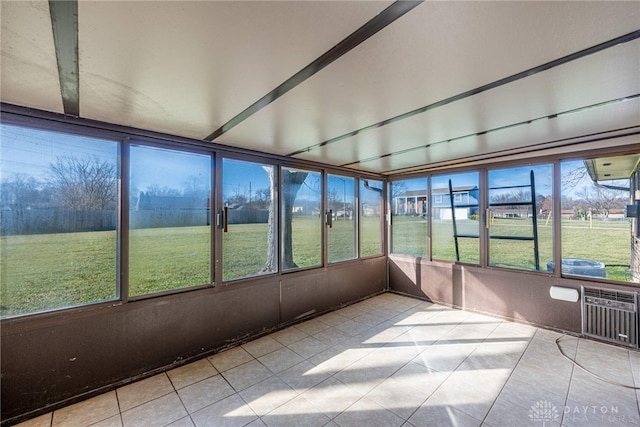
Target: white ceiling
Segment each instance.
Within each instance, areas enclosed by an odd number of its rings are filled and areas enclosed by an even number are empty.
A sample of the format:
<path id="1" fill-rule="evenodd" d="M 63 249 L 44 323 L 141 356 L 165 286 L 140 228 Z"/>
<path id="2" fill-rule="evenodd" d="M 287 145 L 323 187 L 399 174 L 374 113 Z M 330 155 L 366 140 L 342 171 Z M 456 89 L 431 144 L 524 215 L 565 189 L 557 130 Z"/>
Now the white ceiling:
<path id="1" fill-rule="evenodd" d="M 423 2 L 342 54 L 302 78 L 299 73 L 375 17 L 382 18 L 391 1 L 126 1 L 79 1 L 77 11 L 79 117 L 198 139 L 215 135 L 215 143 L 387 174 L 402 172 L 544 146 L 553 147 L 623 134 L 637 135 L 619 142 L 640 144 L 640 10 L 640 2 L 520 2 Z M 1 102 L 65 113 L 48 1 L 1 1 Z M 283 84 L 293 83 L 288 91 L 255 107 L 255 103 Z M 601 48 L 597 46 L 628 34 L 634 34 L 621 43 Z"/>

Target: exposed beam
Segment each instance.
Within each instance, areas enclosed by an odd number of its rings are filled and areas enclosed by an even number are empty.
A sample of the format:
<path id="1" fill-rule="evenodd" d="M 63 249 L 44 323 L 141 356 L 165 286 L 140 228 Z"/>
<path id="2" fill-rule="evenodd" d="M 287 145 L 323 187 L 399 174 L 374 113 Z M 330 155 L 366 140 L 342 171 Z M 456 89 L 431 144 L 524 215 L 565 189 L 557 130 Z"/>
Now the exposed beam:
<path id="1" fill-rule="evenodd" d="M 631 101 L 640 99 L 640 94 L 636 94 L 629 96 L 605 101 L 589 105 L 526 120 L 476 132 L 420 145 L 375 156 L 339 165 L 342 167 L 349 167 L 357 164 L 361 164 L 377 160 L 388 157 L 405 154 L 416 151 L 428 149 L 440 144 L 448 144 L 465 139 L 488 134 L 516 127 L 525 126 L 538 121 L 552 119 L 569 114 L 573 114 L 592 109 L 607 106 L 618 103 Z"/>
<path id="2" fill-rule="evenodd" d="M 79 72 L 78 49 L 78 5 L 77 0 L 49 0 L 49 6 L 59 75 L 61 96 L 65 115 L 79 116 Z"/>
<path id="3" fill-rule="evenodd" d="M 637 138 L 640 134 L 640 125 L 634 125 L 628 127 L 613 129 L 565 138 L 534 143 L 511 148 L 507 148 L 493 151 L 481 154 L 475 154 L 450 160 L 436 162 L 425 165 L 409 166 L 401 168 L 386 170 L 380 173 L 388 176 L 401 174 L 418 173 L 445 168 L 449 169 L 457 166 L 468 165 L 474 162 L 484 162 L 489 160 L 493 163 L 497 163 L 503 159 L 516 155 L 521 155 L 525 154 L 530 158 L 534 152 L 557 148 L 578 147 L 582 145 L 597 142 L 614 140 L 620 138 L 632 137 Z"/>
<path id="4" fill-rule="evenodd" d="M 629 42 L 640 38 L 640 29 L 633 32 L 610 40 L 563 57 L 535 67 L 492 82 L 422 107 L 356 130 L 307 147 L 288 154 L 288 156 L 293 156 L 311 151 L 312 150 L 350 138 L 359 134 L 385 126 L 446 105 L 522 79 L 548 70 L 570 62 L 604 50 L 620 44 Z"/>
<path id="5" fill-rule="evenodd" d="M 211 142 L 235 126 L 271 103 L 315 74 L 402 16 L 423 2 L 425 0 L 398 0 L 384 10 L 329 50 L 274 89 L 209 135 L 204 140 Z"/>

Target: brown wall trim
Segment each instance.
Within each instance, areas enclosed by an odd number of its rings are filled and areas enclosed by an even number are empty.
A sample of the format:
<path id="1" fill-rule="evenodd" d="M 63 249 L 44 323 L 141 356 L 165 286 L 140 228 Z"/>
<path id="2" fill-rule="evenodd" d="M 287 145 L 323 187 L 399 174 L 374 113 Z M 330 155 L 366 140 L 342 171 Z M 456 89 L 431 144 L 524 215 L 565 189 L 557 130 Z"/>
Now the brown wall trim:
<path id="1" fill-rule="evenodd" d="M 118 387 L 134 380 L 143 378 L 213 354 L 264 334 L 385 291 L 386 285 L 386 257 L 378 257 L 306 271 L 257 278 L 237 283 L 202 289 L 122 304 L 118 303 L 102 304 L 26 318 L 9 319 L 2 322 L 1 336 L 2 358 L 0 362 L 2 374 L 1 391 L 2 425 L 9 425 Z"/>
<path id="2" fill-rule="evenodd" d="M 491 315 L 543 328 L 575 334 L 581 334 L 581 301 L 569 302 L 552 299 L 549 294 L 551 286 L 572 287 L 580 292 L 581 285 L 587 285 L 636 292 L 639 288 L 619 284 L 595 282 L 588 279 L 561 278 L 549 274 L 502 269 L 483 268 L 475 266 L 425 260 L 420 258 L 391 255 L 390 260 L 390 271 L 389 278 L 391 291 L 462 309 Z"/>

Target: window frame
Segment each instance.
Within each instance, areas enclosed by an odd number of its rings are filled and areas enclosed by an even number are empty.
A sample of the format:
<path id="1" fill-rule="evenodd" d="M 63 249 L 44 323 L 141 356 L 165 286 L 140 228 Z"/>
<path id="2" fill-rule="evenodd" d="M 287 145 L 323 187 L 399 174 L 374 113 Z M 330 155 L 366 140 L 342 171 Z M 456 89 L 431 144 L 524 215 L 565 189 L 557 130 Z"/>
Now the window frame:
<path id="1" fill-rule="evenodd" d="M 116 196 L 117 200 L 115 209 L 116 221 L 115 237 L 116 235 L 115 274 L 114 280 L 115 294 L 114 298 L 91 301 L 80 304 L 68 305 L 12 315 L 0 317 L 0 322 L 42 317 L 54 316 L 62 312 L 82 311 L 93 308 L 98 308 L 106 306 L 111 306 L 122 301 L 122 265 L 119 254 L 122 244 L 122 210 L 121 203 L 123 191 L 121 186 L 124 160 L 123 145 L 126 135 L 120 132 L 107 129 L 99 129 L 32 116 L 27 116 L 5 111 L 4 107 L 0 112 L 0 123 L 8 125 L 38 131 L 113 142 L 116 146 L 116 163 L 117 177 Z"/>
<path id="2" fill-rule="evenodd" d="M 128 237 L 122 238 L 129 232 L 129 195 L 128 178 L 130 174 L 128 159 L 128 148 L 131 140 L 134 144 L 210 155 L 212 165 L 211 182 L 211 202 L 212 219 L 221 203 L 220 179 L 218 163 L 223 157 L 273 165 L 278 175 L 278 209 L 280 205 L 281 167 L 307 170 L 320 173 L 322 177 L 329 171 L 362 180 L 366 178 L 354 171 L 338 169 L 334 170 L 312 162 L 293 162 L 279 156 L 262 153 L 253 154 L 239 149 L 230 149 L 190 139 L 167 135 L 105 123 L 96 123 L 82 119 L 70 119 L 51 113 L 28 110 L 18 106 L 3 105 L 1 116 L 3 123 L 27 128 L 113 141 L 119 146 L 118 164 L 120 169 L 119 204 L 117 211 L 118 223 L 116 257 L 116 299 L 102 300 L 69 307 L 61 307 L 3 318 L 2 321 L 40 316 L 50 316 L 62 312 L 87 310 L 142 299 L 174 294 L 212 287 L 221 282 L 220 269 L 215 268 L 222 246 L 217 240 L 220 234 L 215 226 L 211 226 L 211 284 L 172 290 L 147 296 L 128 298 Z M 586 146 L 578 152 L 543 155 L 536 157 L 536 163 L 552 163 L 554 178 L 553 211 L 560 212 L 560 164 L 564 161 L 616 155 L 638 154 L 638 144 L 631 145 L 598 147 Z M 384 230 L 382 237 L 383 252 L 380 256 L 403 255 L 391 253 L 392 231 L 390 220 L 392 211 L 390 185 L 395 181 L 412 177 L 428 179 L 428 202 L 432 202 L 431 179 L 438 171 L 433 170 L 389 177 L 372 174 L 370 178 L 384 183 L 384 218 L 381 225 Z M 558 268 L 552 273 L 515 269 L 509 267 L 491 266 L 483 254 L 488 254 L 488 248 L 485 242 L 480 248 L 480 268 L 516 271 L 522 274 L 545 274 L 572 279 L 636 286 L 633 282 L 622 282 L 611 279 L 600 279 L 564 274 Z M 480 191 L 486 193 L 488 168 L 506 168 L 529 164 L 530 160 L 522 159 L 492 163 L 482 162 L 471 169 L 480 172 Z M 281 264 L 281 242 L 278 243 L 278 274 L 286 274 L 328 266 L 326 252 L 326 239 L 323 231 L 321 235 L 322 265 L 283 271 Z M 557 266 L 560 261 L 562 249 L 562 233 L 560 221 L 555 221 L 553 225 L 554 260 Z M 431 218 L 428 223 L 427 240 L 427 259 L 431 260 Z M 480 216 L 486 221 L 483 206 L 487 206 L 488 200 L 480 194 Z M 360 221 L 358 212 L 358 259 L 362 259 L 360 244 Z M 448 173 L 459 173 L 469 170 L 465 167 L 448 169 Z M 322 187 L 322 212 L 325 208 L 326 188 Z M 636 175 L 636 186 L 640 179 L 640 175 Z M 256 277 L 250 277 L 245 280 L 251 280 Z"/>
<path id="3" fill-rule="evenodd" d="M 485 217 L 483 222 L 486 236 L 485 252 L 486 258 L 483 265 L 489 269 L 493 269 L 515 271 L 526 273 L 541 274 L 551 274 L 546 269 L 546 262 L 540 255 L 539 260 L 539 270 L 504 265 L 492 264 L 491 253 L 491 228 L 488 223 L 492 220 L 486 216 L 491 211 L 491 203 L 490 173 L 494 171 L 502 171 L 516 169 L 532 169 L 538 167 L 550 167 L 551 173 L 548 178 L 552 181 L 550 185 L 552 212 L 556 212 L 556 162 L 552 161 L 547 158 L 543 158 L 532 162 L 510 162 L 488 166 L 484 168 L 484 173 L 486 177 L 486 190 L 483 198 L 486 208 L 483 210 Z M 551 259 L 555 261 L 556 253 L 556 220 L 552 216 L 552 221 L 550 230 L 551 236 Z M 538 227 L 541 220 L 539 217 L 535 223 L 532 219 L 532 227 L 537 223 Z M 536 190 L 534 197 L 541 195 L 537 189 L 540 186 L 536 185 Z M 539 184 L 540 178 L 536 175 L 535 182 Z M 541 230 L 537 230 L 538 236 Z M 543 252 L 539 250 L 539 255 Z"/>
<path id="4" fill-rule="evenodd" d="M 341 174 L 330 171 L 325 171 L 324 178 L 324 183 L 325 229 L 326 254 L 326 264 L 336 264 L 356 260 L 360 258 L 359 237 L 360 214 L 359 209 L 359 179 L 353 176 Z M 345 198 L 347 193 L 346 188 L 346 179 L 354 180 L 352 188 L 353 192 L 352 207 L 351 209 L 353 222 L 353 234 L 352 236 L 354 253 L 352 257 L 343 259 L 331 260 L 329 249 L 330 245 L 330 231 L 333 227 L 325 223 L 330 208 L 329 192 L 329 180 L 331 176 L 342 180 L 345 186 Z M 332 218 L 331 223 L 338 220 L 336 215 L 336 218 Z"/>
<path id="5" fill-rule="evenodd" d="M 307 166 L 308 165 L 283 162 L 278 165 L 278 213 L 278 237 L 279 241 L 278 252 L 278 262 L 279 268 L 278 272 L 283 275 L 303 271 L 311 270 L 325 267 L 327 264 L 327 254 L 325 230 L 325 215 L 326 211 L 325 196 L 326 189 L 325 180 L 326 170 Z M 283 260 L 284 256 L 284 238 L 283 234 L 285 230 L 283 223 L 283 210 L 282 206 L 284 194 L 282 189 L 283 169 L 287 169 L 312 173 L 316 173 L 319 175 L 320 191 L 319 205 L 320 215 L 319 221 L 320 241 L 320 260 L 318 264 L 300 267 L 289 268 L 285 269 Z"/>
<path id="6" fill-rule="evenodd" d="M 555 240 L 556 248 L 556 253 L 554 257 L 554 266 L 560 265 L 560 268 L 554 268 L 554 276 L 587 282 L 611 283 L 640 288 L 640 283 L 629 281 L 624 281 L 603 277 L 575 274 L 563 271 L 564 240 L 562 220 L 556 221 L 557 237 Z M 600 157 L 609 157 L 631 155 L 640 153 L 640 147 L 635 150 L 627 150 L 620 152 L 609 150 L 598 150 L 595 152 L 583 152 L 568 156 L 560 156 L 555 160 L 558 197 L 556 211 L 561 212 L 563 207 L 562 199 L 564 195 L 561 187 L 562 171 L 562 164 L 572 162 L 582 162 Z M 629 268 L 633 268 L 632 257 L 633 253 L 632 249 L 633 245 L 631 242 L 637 239 L 632 232 L 634 223 L 633 218 L 629 218 L 630 221 L 629 228 L 631 239 L 629 239 L 630 245 Z M 629 199 L 635 199 L 633 191 L 635 184 L 631 176 L 629 179 Z M 636 216 L 635 223 L 636 229 L 640 224 L 640 220 Z M 635 179 L 640 180 L 640 173 L 636 173 Z"/>
<path id="7" fill-rule="evenodd" d="M 429 238 L 430 243 L 428 256 L 430 260 L 440 262 L 452 263 L 456 264 L 474 266 L 481 268 L 487 267 L 485 254 L 488 248 L 486 241 L 486 218 L 484 213 L 486 209 L 486 167 L 482 166 L 446 170 L 446 172 L 433 172 L 428 175 L 430 195 L 434 190 L 441 190 L 443 187 L 434 188 L 433 181 L 434 177 L 440 177 L 460 175 L 466 175 L 476 173 L 478 178 L 477 183 L 477 187 L 478 195 L 477 199 L 478 221 L 478 262 L 460 261 L 433 257 L 434 237 L 432 233 L 434 216 L 432 211 L 429 212 L 430 233 Z M 445 194 L 432 195 L 435 197 L 440 196 L 442 201 L 440 208 L 455 208 L 456 204 L 456 196 L 460 196 L 460 200 L 463 201 L 462 194 L 453 192 L 453 207 L 449 199 L 445 201 L 444 197 L 449 195 L 448 186 Z M 468 200 L 462 205 L 470 205 L 470 196 L 467 196 Z M 452 226 L 452 239 L 453 237 L 453 224 Z M 455 187 L 452 182 L 452 189 Z M 430 206 L 433 208 L 439 206 Z"/>
<path id="8" fill-rule="evenodd" d="M 388 229 L 387 238 L 387 249 L 386 253 L 389 255 L 409 256 L 430 259 L 431 245 L 431 211 L 432 205 L 431 200 L 432 194 L 431 183 L 427 174 L 412 174 L 408 176 L 398 177 L 398 179 L 388 179 L 386 187 L 387 199 L 387 225 Z M 393 187 L 394 183 L 406 181 L 419 181 L 424 180 L 427 208 L 426 207 L 427 217 L 425 235 L 425 252 L 421 254 L 414 253 L 410 254 L 394 251 L 394 223 L 393 218 L 396 216 L 404 216 L 411 215 L 411 212 L 407 212 L 406 201 L 402 213 L 394 213 L 397 204 L 394 201 Z M 413 190 L 404 190 L 408 192 Z"/>
<path id="9" fill-rule="evenodd" d="M 215 265 L 220 265 L 216 272 L 219 276 L 215 276 L 215 283 L 222 283 L 228 285 L 254 280 L 258 278 L 273 276 L 281 273 L 281 264 L 280 247 L 281 243 L 280 226 L 280 165 L 271 159 L 261 157 L 257 158 L 252 156 L 235 153 L 230 153 L 218 152 L 217 155 L 219 162 L 216 166 L 216 173 L 219 172 L 218 182 L 220 183 L 220 189 L 216 188 L 215 208 L 212 211 L 214 232 L 216 245 L 217 250 L 214 262 Z M 219 214 L 222 214 L 224 207 L 224 192 L 222 187 L 224 184 L 224 160 L 229 160 L 271 166 L 274 170 L 274 197 L 271 203 L 275 205 L 275 242 L 276 270 L 260 274 L 239 277 L 225 280 L 223 277 L 224 271 L 224 245 L 223 240 L 224 234 L 224 230 L 215 223 Z"/>
<path id="10" fill-rule="evenodd" d="M 123 271 L 120 275 L 124 285 L 121 300 L 125 302 L 142 300 L 187 292 L 200 289 L 215 287 L 217 270 L 215 267 L 216 263 L 214 239 L 216 231 L 214 209 L 213 211 L 214 201 L 217 193 L 215 185 L 218 168 L 216 159 L 218 154 L 213 150 L 208 150 L 203 147 L 189 146 L 180 143 L 168 142 L 142 137 L 132 136 L 126 138 L 123 142 L 123 152 L 126 152 L 126 161 L 123 161 L 123 173 L 121 179 L 121 187 L 126 188 L 127 192 L 123 194 L 127 197 L 121 197 L 121 219 L 123 226 L 121 232 L 122 244 L 120 258 L 120 263 L 123 267 Z M 169 289 L 156 292 L 130 296 L 130 268 L 129 264 L 130 256 L 130 219 L 131 208 L 129 204 L 130 197 L 131 155 L 130 151 L 132 145 L 171 151 L 179 151 L 188 154 L 202 155 L 209 157 L 210 176 L 209 185 L 209 204 L 208 208 L 210 220 L 209 229 L 209 283 L 205 283 L 173 289 Z M 122 248 L 126 245 L 126 254 L 122 254 Z"/>
<path id="11" fill-rule="evenodd" d="M 385 241 L 387 220 L 386 222 L 386 187 L 387 189 L 386 181 L 378 178 L 368 178 L 361 176 L 357 178 L 357 210 L 358 214 L 357 235 L 357 247 L 358 259 L 366 259 L 384 256 L 388 255 L 387 254 Z M 379 226 L 380 252 L 376 254 L 363 256 L 362 249 L 362 238 L 363 234 L 362 229 L 362 223 L 363 211 L 361 207 L 362 205 L 362 191 L 361 186 L 363 186 L 365 181 L 369 181 L 370 180 L 380 182 L 381 186 L 381 191 L 379 201 L 380 205 Z"/>

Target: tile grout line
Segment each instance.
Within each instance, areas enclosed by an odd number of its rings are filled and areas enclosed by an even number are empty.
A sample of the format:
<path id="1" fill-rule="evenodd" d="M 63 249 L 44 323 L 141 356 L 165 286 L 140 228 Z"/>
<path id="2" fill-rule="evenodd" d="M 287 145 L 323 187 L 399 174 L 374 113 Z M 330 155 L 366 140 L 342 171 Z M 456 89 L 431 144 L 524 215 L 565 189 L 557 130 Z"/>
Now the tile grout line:
<path id="1" fill-rule="evenodd" d="M 323 382 L 331 378 L 352 390 L 352 387 L 336 378 L 335 376 L 349 367 L 353 365 L 377 350 L 378 350 L 382 347 L 377 347 L 376 349 L 368 353 L 357 360 L 344 367 L 338 371 L 332 374 L 326 379 Z M 331 420 L 329 421 L 335 423 L 335 419 L 344 413 L 352 406 L 361 400 L 366 394 L 362 396 L 351 405 L 344 410 L 338 413 L 334 417 L 329 416 L 329 414 L 322 412 L 325 416 Z M 356 336 L 350 336 L 349 339 L 352 339 Z M 332 328 L 336 328 L 336 326 L 329 326 Z M 367 328 L 372 330 L 372 327 Z M 310 403 L 315 406 L 311 401 Z M 333 346 L 328 349 L 335 347 Z M 321 408 L 316 408 L 319 410 Z"/>
<path id="2" fill-rule="evenodd" d="M 521 362 L 525 354 L 531 345 L 535 337 L 538 332 L 538 328 L 535 328 L 535 333 L 532 335 L 523 351 L 521 353 L 517 361 L 495 399 L 494 400 L 486 414 L 481 422 L 481 426 L 485 424 L 488 416 L 503 392 L 506 386 L 513 375 L 518 366 Z M 504 323 L 502 320 L 499 325 L 495 328 L 497 329 L 500 325 Z"/>
<path id="3" fill-rule="evenodd" d="M 490 333 L 479 343 L 477 343 L 473 350 L 458 364 L 434 391 L 420 406 L 426 402 L 433 394 L 435 394 L 438 389 L 440 389 L 453 373 L 457 371 L 477 350 L 479 345 L 485 342 L 490 334 Z M 432 346 L 438 343 L 442 337 L 456 328 L 464 324 L 465 320 L 472 316 L 471 312 L 468 316 L 455 326 L 450 329 L 433 343 Z M 472 418 L 476 419 L 475 417 L 469 414 L 460 408 L 459 411 Z M 491 333 L 495 331 L 499 325 L 505 321 L 500 321 L 494 328 Z M 488 411 L 483 420 L 478 420 L 482 424 L 486 418 Z M 497 396 L 489 410 L 489 412 L 495 403 Z M 419 408 L 416 408 L 415 413 Z M 498 393 L 498 397 L 499 395 L 501 393 Z M 504 389 L 504 384 L 503 387 Z"/>
<path id="4" fill-rule="evenodd" d="M 422 406 L 426 402 L 442 387 L 451 376 L 470 356 L 473 352 L 473 351 L 468 355 L 452 370 L 449 373 L 438 386 L 434 389 L 432 393 L 423 400 L 421 404 L 416 407 L 405 421 L 409 423 L 409 420 Z M 441 339 L 441 338 L 454 329 L 462 324 L 465 321 L 463 321 L 454 326 L 453 326 L 437 339 L 427 347 L 424 351 L 426 351 L 432 346 L 437 344 Z M 435 371 L 440 372 L 433 368 L 429 368 Z M 461 411 L 467 415 L 465 411 Z M 428 318 L 431 319 L 432 315 Z M 440 313 L 443 310 L 439 310 Z M 438 314 L 437 312 L 434 316 Z"/>
<path id="5" fill-rule="evenodd" d="M 174 382 L 168 374 L 169 371 L 166 372 L 166 374 L 174 390 L 187 415 L 186 417 L 182 417 L 177 420 L 173 421 L 166 425 L 169 425 L 175 422 L 188 417 L 195 427 L 195 423 L 191 417 L 191 415 L 178 391 L 178 390 Z M 187 385 L 182 388 L 185 388 L 203 381 L 212 377 L 208 377 Z M 217 374 L 220 374 L 214 366 L 211 363 L 207 358 L 203 358 L 213 367 Z M 124 422 L 122 422 L 122 426 L 125 427 Z M 188 366 L 187 364 L 182 366 Z"/>
<path id="6" fill-rule="evenodd" d="M 124 427 L 124 420 L 123 420 L 121 408 L 119 399 L 117 391 L 117 389 L 115 389 L 114 392 L 116 399 L 116 400 L 118 407 L 118 414 L 120 421 L 120 425 Z"/>
<path id="7" fill-rule="evenodd" d="M 340 370 L 332 374 L 327 378 L 320 383 L 321 384 L 331 378 L 339 382 L 345 386 L 351 388 L 349 385 L 341 381 L 337 378 L 335 378 L 335 375 L 343 371 L 350 366 L 351 366 L 369 355 L 374 352 L 384 347 L 384 346 L 379 346 L 374 350 L 365 355 L 361 358 L 344 367 Z M 327 417 L 330 421 L 335 423 L 335 419 L 344 413 L 352 406 L 356 404 L 366 397 L 368 393 L 365 393 L 349 407 L 332 417 L 328 414 L 324 412 L 320 412 Z M 393 318 L 409 310 L 407 309 L 398 314 L 391 317 L 384 321 L 378 323 L 374 325 L 367 325 L 367 330 L 371 330 L 377 326 L 391 320 Z M 380 384 L 387 379 L 397 372 L 409 363 L 411 362 L 409 361 L 401 367 L 397 369 L 394 373 L 388 376 L 375 386 Z M 308 389 L 297 395 L 304 399 L 304 393 L 310 389 Z M 399 416 L 389 409 L 381 406 L 382 409 L 388 411 L 393 414 Z M 335 347 L 340 344 L 336 344 L 325 349 L 328 350 Z M 332 328 L 336 328 L 336 326 L 328 325 Z M 313 403 L 309 402 L 311 405 L 315 406 Z M 406 418 L 405 423 L 409 421 Z M 389 342 L 385 342 L 385 344 L 389 344 Z M 304 360 L 308 361 L 308 358 Z M 349 338 L 354 338 L 350 336 Z M 321 408 L 316 408 L 319 410 Z"/>
<path id="8" fill-rule="evenodd" d="M 502 326 L 513 322 L 506 321 L 497 319 L 498 321 L 494 328 L 481 339 L 471 339 L 478 342 L 473 343 L 471 350 L 453 369 L 449 371 L 447 375 L 421 403 L 414 407 L 408 416 L 398 414 L 385 406 L 378 404 L 382 409 L 391 413 L 403 420 L 403 425 L 410 426 L 413 424 L 409 420 L 428 400 L 432 398 L 435 393 L 442 388 L 447 381 L 449 381 L 453 373 L 461 371 L 460 367 L 474 356 L 483 357 L 479 352 L 482 346 L 486 344 L 491 344 L 491 335 L 495 333 Z M 491 425 L 487 423 L 488 416 L 495 407 L 503 393 L 506 398 L 505 390 L 506 386 L 513 379 L 518 368 L 524 369 L 525 358 L 524 357 L 528 352 L 535 348 L 537 342 L 547 341 L 547 337 L 544 336 L 546 331 L 536 328 L 534 332 L 527 341 L 525 346 L 519 351 L 519 355 L 513 358 L 510 355 L 507 360 L 512 367 L 508 375 L 504 381 L 481 421 L 479 419 L 481 425 L 488 427 Z M 361 395 L 358 399 L 347 408 L 332 416 L 328 413 L 320 411 L 319 412 L 334 422 L 337 417 L 348 412 L 349 408 L 363 400 L 363 397 L 367 397 L 370 392 L 385 381 L 412 363 L 418 363 L 413 360 L 422 353 L 434 348 L 438 343 L 447 343 L 447 335 L 457 328 L 465 325 L 465 319 L 450 328 L 444 333 L 438 336 L 434 341 L 426 340 L 423 342 L 431 342 L 427 346 L 414 357 L 407 361 L 398 362 L 397 369 L 395 364 L 392 366 L 393 370 L 391 373 L 380 376 L 381 380 L 370 390 Z M 362 324 L 350 317 L 347 321 L 354 321 L 360 326 L 366 327 L 360 333 L 354 336 L 350 336 L 347 338 L 357 345 L 358 342 L 362 341 L 361 344 L 366 344 L 361 340 L 368 335 L 372 336 L 376 334 L 381 333 L 391 328 L 398 326 L 392 319 L 396 319 L 400 316 L 409 316 L 416 313 L 409 313 L 415 307 L 411 307 L 403 310 L 399 313 L 387 318 L 385 321 L 376 323 L 375 325 L 366 324 L 366 322 Z M 414 325 L 399 334 L 393 334 L 394 338 L 381 340 L 377 343 L 373 343 L 375 348 L 348 365 L 342 367 L 337 371 L 330 374 L 320 384 L 330 378 L 334 378 L 335 380 L 348 387 L 352 387 L 351 386 L 337 378 L 336 375 L 364 358 L 368 357 L 373 353 L 386 347 L 392 345 L 395 339 L 421 326 L 429 325 L 428 321 L 423 322 L 413 322 Z M 184 419 L 188 417 L 195 427 L 196 424 L 190 412 L 186 410 L 185 403 L 179 393 L 176 383 L 180 379 L 177 376 L 174 382 L 168 371 L 163 372 L 171 385 L 172 391 L 166 393 L 127 409 L 129 411 L 149 403 L 167 396 L 172 393 L 176 393 L 187 415 L 176 420 Z M 229 382 L 222 372 L 217 369 L 207 356 L 208 363 L 213 367 L 215 372 L 213 376 L 219 375 L 229 387 L 233 390 L 235 395 L 239 397 L 251 410 L 257 418 L 252 422 L 259 420 L 265 424 L 262 420 L 263 416 L 259 414 L 251 408 L 246 400 L 240 394 L 241 391 L 237 391 Z M 268 380 L 271 378 L 277 378 L 281 380 L 279 373 L 274 372 L 261 361 L 252 354 L 247 352 L 250 356 L 251 360 L 239 364 L 230 369 L 245 365 L 253 361 L 257 361 L 259 365 L 270 372 L 270 376 L 259 381 L 251 386 L 252 387 Z M 570 399 L 568 398 L 576 393 L 571 393 L 573 381 L 576 377 L 576 373 L 575 366 L 572 366 L 568 376 L 568 381 L 564 382 L 565 389 L 564 404 L 565 409 Z M 640 383 L 640 375 L 637 379 L 633 368 L 634 364 L 633 353 L 627 349 L 626 353 L 619 354 L 622 359 L 627 358 L 627 363 L 621 363 L 628 366 L 631 370 L 632 382 L 634 385 Z M 577 340 L 575 344 L 575 358 L 577 359 L 579 354 L 583 357 L 592 350 L 588 345 L 589 341 Z M 124 426 L 123 414 L 118 389 L 114 389 L 119 419 L 122 426 Z M 306 362 L 311 363 L 313 366 L 319 366 L 309 360 L 320 353 L 315 353 L 308 357 L 302 356 L 303 360 L 293 366 Z M 323 352 L 341 346 L 342 342 L 331 345 L 327 341 L 319 340 L 328 345 L 326 349 L 322 350 Z M 636 390 L 635 395 L 635 408 L 640 411 L 640 395 Z M 448 341 L 458 341 L 469 340 L 469 338 L 456 337 L 453 333 Z M 48 425 L 51 427 L 54 425 L 54 415 L 56 411 L 52 411 L 48 420 Z M 286 402 L 280 403 L 275 407 L 269 410 L 270 413 L 288 403 L 293 399 L 286 400 Z M 559 425 L 564 426 L 565 418 L 564 420 L 565 413 L 561 409 L 562 415 L 558 418 Z M 198 380 L 180 388 L 180 390 L 192 385 L 206 380 L 212 376 Z M 301 393 L 293 387 L 289 386 L 292 390 L 296 391 L 296 397 L 302 396 L 307 391 L 311 388 L 306 389 Z M 101 420 L 90 423 L 85 426 L 92 426 L 111 418 L 111 416 Z M 289 346 L 273 338 L 277 342 L 284 348 L 288 349 L 296 354 Z M 549 347 L 546 352 L 549 357 L 554 353 L 553 348 Z M 463 409 L 457 409 L 462 413 L 475 419 Z M 390 322 L 384 329 L 380 329 L 379 326 L 386 322 Z M 442 311 L 440 310 L 433 315 L 429 317 L 430 321 L 434 321 L 433 317 Z M 355 317 L 357 318 L 367 314 L 367 310 Z M 214 402 L 197 410 L 201 410 L 217 402 Z M 279 350 L 267 352 L 264 356 Z M 334 326 L 328 325 L 330 329 L 337 328 Z M 371 344 L 367 344 L 360 348 L 365 348 Z M 418 340 L 413 345 L 418 347 Z M 307 337 L 314 337 L 316 336 L 307 334 Z M 521 406 L 526 410 L 526 404 Z M 432 370 L 436 372 L 442 372 L 434 369 Z M 464 333 L 464 328 L 459 331 Z M 433 369 L 426 366 L 427 370 Z M 560 391 L 558 398 L 562 396 Z M 631 408 L 634 406 L 631 400 Z M 515 363 L 511 362 L 516 359 Z M 266 416 L 268 413 L 262 414 Z M 553 344 L 553 339 L 550 343 Z M 219 399 L 218 402 L 224 399 Z M 243 389 L 245 391 L 248 387 Z M 411 344 L 409 341 L 407 344 Z"/>

